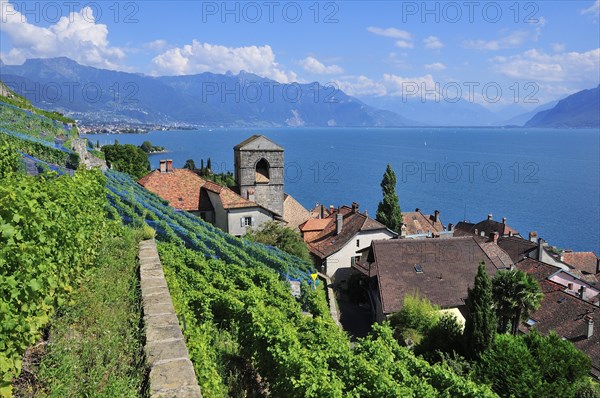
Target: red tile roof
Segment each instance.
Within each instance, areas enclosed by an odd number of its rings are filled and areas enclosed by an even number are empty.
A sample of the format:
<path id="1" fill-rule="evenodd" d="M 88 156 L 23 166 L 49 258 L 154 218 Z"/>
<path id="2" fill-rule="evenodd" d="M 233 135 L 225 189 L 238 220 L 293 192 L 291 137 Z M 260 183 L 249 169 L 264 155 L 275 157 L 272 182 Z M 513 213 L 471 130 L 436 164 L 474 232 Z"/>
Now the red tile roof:
<path id="1" fill-rule="evenodd" d="M 562 254 L 562 261 L 576 269 L 589 274 L 596 274 L 598 270 L 598 259 L 594 252 L 568 252 Z"/>
<path id="2" fill-rule="evenodd" d="M 362 213 L 357 210 L 355 212 L 350 206 L 342 206 L 324 219 L 312 219 L 301 225 L 299 230 L 309 232 L 303 228 L 308 228 L 313 231 L 322 231 L 314 234 L 307 242 L 310 251 L 319 258 L 323 259 L 340 250 L 357 234 L 362 231 L 387 230 L 386 226 Z M 338 212 L 343 215 L 343 224 L 342 231 L 338 236 L 336 221 Z"/>
<path id="3" fill-rule="evenodd" d="M 432 233 L 445 231 L 441 221 L 435 221 L 435 215 L 426 215 L 419 211 L 415 211 L 413 212 L 402 212 L 403 220 L 403 227 L 402 225 L 403 234 L 407 235 L 426 234 L 428 230 Z"/>
<path id="4" fill-rule="evenodd" d="M 139 180 L 138 183 L 150 191 L 156 194 L 160 197 L 168 201 L 171 206 L 179 210 L 192 211 L 199 211 L 200 207 L 200 189 L 206 181 L 192 171 L 185 169 L 174 169 L 173 172 L 163 173 L 156 169 Z"/>
<path id="5" fill-rule="evenodd" d="M 296 200 L 291 195 L 285 194 L 284 205 L 283 218 L 287 224 L 286 225 L 290 228 L 294 229 L 303 223 L 311 218 L 310 212 L 305 208 Z"/>
<path id="6" fill-rule="evenodd" d="M 230 189 L 199 177 L 196 173 L 186 169 L 173 169 L 172 172 L 161 173 L 159 170 L 155 170 L 139 180 L 138 183 L 167 201 L 173 207 L 180 210 L 191 211 L 205 211 L 212 210 L 212 205 L 208 197 L 205 193 L 207 191 L 217 193 L 225 209 L 253 207 L 259 207 L 259 205 L 242 197 Z"/>
<path id="7" fill-rule="evenodd" d="M 591 338 L 585 337 L 586 325 L 584 316 L 588 315 L 593 318 L 595 325 L 600 325 L 600 309 L 595 305 L 567 292 L 564 286 L 546 279 L 560 270 L 560 268 L 528 258 L 516 264 L 518 268 L 532 275 L 539 283 L 544 296 L 539 309 L 531 314 L 530 318 L 537 323 L 532 327 L 544 334 L 554 331 L 561 336 L 569 340 L 580 350 L 587 354 L 592 360 L 592 373 L 600 377 L 600 333 L 596 330 Z M 526 333 L 531 329 L 522 324 L 519 329 Z"/>
<path id="8" fill-rule="evenodd" d="M 455 231 L 455 236 L 459 236 L 467 234 L 475 234 L 476 229 L 479 235 L 483 230 L 485 236 L 489 237 L 493 233 L 497 231 L 500 237 L 511 234 L 514 235 L 520 235 L 517 231 L 506 224 L 496 221 L 492 219 L 486 219 L 476 224 L 465 222 L 460 222 L 456 224 Z"/>

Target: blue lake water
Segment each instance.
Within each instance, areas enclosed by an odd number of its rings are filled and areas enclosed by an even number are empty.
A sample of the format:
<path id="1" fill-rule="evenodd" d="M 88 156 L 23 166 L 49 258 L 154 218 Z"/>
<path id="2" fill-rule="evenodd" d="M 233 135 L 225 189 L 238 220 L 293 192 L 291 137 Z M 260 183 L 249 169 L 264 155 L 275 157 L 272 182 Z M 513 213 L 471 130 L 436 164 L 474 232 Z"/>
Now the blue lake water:
<path id="1" fill-rule="evenodd" d="M 467 220 L 477 223 L 492 212 L 494 219 L 508 218 L 507 223 L 526 237 L 529 231 L 536 231 L 553 246 L 600 253 L 600 130 L 468 128 L 343 128 L 336 129 L 296 128 L 292 129 L 208 129 L 189 131 L 157 131 L 139 135 L 87 135 L 93 143 L 110 144 L 117 138 L 121 144 L 130 143 L 139 145 L 146 140 L 169 149 L 169 154 L 150 155 L 152 167 L 157 168 L 160 159 L 173 159 L 175 167 L 182 167 L 187 159 L 193 159 L 199 168 L 201 159 L 210 157 L 215 171 L 233 171 L 233 146 L 253 134 L 263 134 L 285 148 L 286 175 L 285 190 L 309 209 L 318 202 L 327 205 L 349 204 L 356 201 L 373 216 L 381 196 L 380 182 L 387 163 L 391 164 L 398 177 L 397 191 L 402 209 L 407 212 L 419 208 L 428 213 L 438 209 L 444 224 Z"/>

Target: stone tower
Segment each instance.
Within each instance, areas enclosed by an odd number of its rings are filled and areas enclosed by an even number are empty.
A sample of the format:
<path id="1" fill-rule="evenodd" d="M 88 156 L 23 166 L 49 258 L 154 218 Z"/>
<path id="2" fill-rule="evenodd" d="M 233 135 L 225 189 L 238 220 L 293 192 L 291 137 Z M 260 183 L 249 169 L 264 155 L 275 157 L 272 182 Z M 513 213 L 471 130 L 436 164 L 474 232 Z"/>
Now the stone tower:
<path id="1" fill-rule="evenodd" d="M 234 147 L 234 157 L 235 179 L 241 196 L 255 202 L 261 206 L 280 216 L 283 216 L 284 190 L 284 149 L 262 135 L 254 135 Z"/>

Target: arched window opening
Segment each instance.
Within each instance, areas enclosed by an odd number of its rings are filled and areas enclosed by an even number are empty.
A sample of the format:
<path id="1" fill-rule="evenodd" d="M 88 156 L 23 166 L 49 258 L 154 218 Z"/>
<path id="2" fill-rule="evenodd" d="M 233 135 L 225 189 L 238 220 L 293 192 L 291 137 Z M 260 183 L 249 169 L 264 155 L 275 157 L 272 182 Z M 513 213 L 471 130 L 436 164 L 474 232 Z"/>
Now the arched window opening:
<path id="1" fill-rule="evenodd" d="M 264 184 L 269 183 L 270 178 L 269 171 L 269 164 L 266 159 L 262 158 L 256 165 L 255 182 L 258 183 L 262 183 Z"/>

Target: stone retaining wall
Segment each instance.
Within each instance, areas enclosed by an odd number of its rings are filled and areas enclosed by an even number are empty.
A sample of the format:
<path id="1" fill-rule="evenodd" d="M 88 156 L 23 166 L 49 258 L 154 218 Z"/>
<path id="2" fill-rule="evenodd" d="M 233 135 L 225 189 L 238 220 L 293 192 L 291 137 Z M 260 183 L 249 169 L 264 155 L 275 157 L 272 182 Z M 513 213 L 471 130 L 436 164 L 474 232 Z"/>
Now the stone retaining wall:
<path id="1" fill-rule="evenodd" d="M 330 278 L 326 275 L 322 273 L 319 273 L 319 277 L 325 280 L 326 286 L 327 295 L 327 299 L 329 304 L 330 312 L 331 316 L 340 329 L 342 326 L 340 322 L 337 304 L 334 290 L 333 289 L 333 284 Z"/>
<path id="2" fill-rule="evenodd" d="M 154 240 L 140 242 L 139 254 L 140 264 L 140 280 L 146 338 L 145 351 L 147 363 L 150 369 L 149 379 L 150 397 L 196 398 L 202 398 L 201 393 L 173 305 Z"/>

